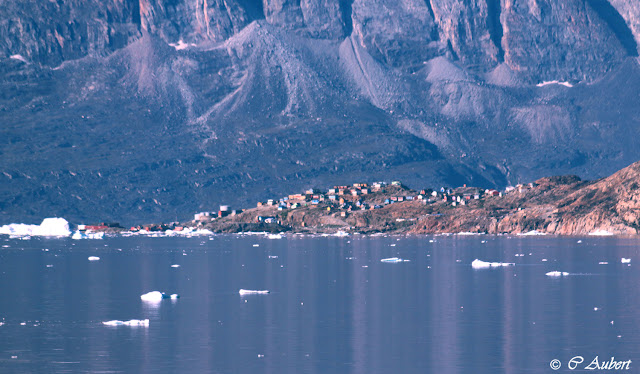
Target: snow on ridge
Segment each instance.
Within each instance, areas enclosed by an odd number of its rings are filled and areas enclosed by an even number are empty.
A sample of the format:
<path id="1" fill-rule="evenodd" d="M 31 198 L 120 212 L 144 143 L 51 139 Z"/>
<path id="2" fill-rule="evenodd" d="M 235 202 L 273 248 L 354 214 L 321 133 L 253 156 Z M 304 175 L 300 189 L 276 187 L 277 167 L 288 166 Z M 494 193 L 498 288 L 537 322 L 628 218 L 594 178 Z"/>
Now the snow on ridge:
<path id="1" fill-rule="evenodd" d="M 186 49 L 190 47 L 196 46 L 196 44 L 192 43 L 186 43 L 181 39 L 176 43 L 167 43 L 176 50 L 182 50 Z"/>
<path id="2" fill-rule="evenodd" d="M 26 59 L 26 58 L 19 54 L 15 54 L 10 56 L 10 59 L 18 60 L 25 63 L 29 63 L 28 62 Z"/>
<path id="3" fill-rule="evenodd" d="M 544 81 L 536 85 L 537 87 L 541 87 L 549 85 L 553 85 L 553 84 L 565 86 L 566 87 L 571 88 L 574 86 L 570 83 L 565 81 L 562 82 L 557 80 L 552 80 L 554 81 Z"/>

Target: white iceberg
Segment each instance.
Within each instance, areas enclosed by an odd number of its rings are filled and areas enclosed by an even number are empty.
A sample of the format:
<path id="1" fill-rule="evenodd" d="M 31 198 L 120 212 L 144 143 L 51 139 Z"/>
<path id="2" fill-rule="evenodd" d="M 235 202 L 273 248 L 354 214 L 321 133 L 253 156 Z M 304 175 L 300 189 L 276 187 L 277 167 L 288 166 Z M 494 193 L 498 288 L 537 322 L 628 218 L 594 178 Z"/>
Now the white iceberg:
<path id="1" fill-rule="evenodd" d="M 149 319 L 140 320 L 134 319 L 127 321 L 114 320 L 110 321 L 102 322 L 103 325 L 110 326 L 139 326 L 148 327 L 149 325 Z"/>
<path id="2" fill-rule="evenodd" d="M 602 230 L 598 229 L 600 230 L 596 230 L 588 234 L 588 235 L 593 236 L 613 236 L 614 234 L 606 230 Z"/>
<path id="3" fill-rule="evenodd" d="M 532 230 L 532 231 L 516 234 L 519 236 L 543 236 L 547 235 L 546 233 L 535 230 Z"/>
<path id="4" fill-rule="evenodd" d="M 100 259 L 100 257 L 96 256 L 89 256 L 88 259 L 90 261 L 99 261 Z"/>
<path id="5" fill-rule="evenodd" d="M 180 297 L 178 294 L 174 294 L 168 295 L 166 293 L 158 291 L 152 291 L 147 293 L 140 296 L 141 300 L 154 303 L 162 301 L 164 299 L 177 299 Z"/>
<path id="6" fill-rule="evenodd" d="M 158 302 L 165 298 L 165 294 L 161 292 L 157 291 L 152 291 L 147 293 L 140 296 L 141 300 L 148 302 Z"/>
<path id="7" fill-rule="evenodd" d="M 497 267 L 512 266 L 516 265 L 513 263 L 493 262 L 488 262 L 477 259 L 475 259 L 472 263 L 472 268 L 477 269 L 488 268 Z"/>
<path id="8" fill-rule="evenodd" d="M 631 259 L 629 258 L 623 258 L 625 257 L 621 258 L 621 263 L 630 263 L 631 261 Z"/>
<path id="9" fill-rule="evenodd" d="M 257 294 L 268 294 L 271 292 L 268 290 L 252 290 L 240 289 L 239 292 L 240 295 Z"/>
<path id="10" fill-rule="evenodd" d="M 178 268 L 181 266 L 178 264 L 172 264 L 171 267 L 174 268 Z"/>
<path id="11" fill-rule="evenodd" d="M 349 233 L 342 231 L 337 231 L 337 232 L 333 234 L 333 236 L 338 237 L 344 237 L 349 236 Z"/>
<path id="12" fill-rule="evenodd" d="M 281 239 L 284 237 L 280 234 L 270 234 L 266 237 L 269 239 Z"/>
<path id="13" fill-rule="evenodd" d="M 381 259 L 380 262 L 391 263 L 408 262 L 410 262 L 410 260 L 398 258 L 399 257 L 394 257 L 390 258 Z"/>
<path id="14" fill-rule="evenodd" d="M 72 236 L 71 238 L 75 240 L 88 239 L 103 239 L 104 235 L 104 232 L 87 232 L 75 231 Z"/>
<path id="15" fill-rule="evenodd" d="M 3 225 L 0 229 L 0 234 L 10 235 L 16 237 L 38 236 L 59 237 L 67 237 L 71 235 L 71 232 L 69 228 L 69 223 L 63 218 L 45 218 L 40 225 L 16 224 Z"/>
<path id="16" fill-rule="evenodd" d="M 547 273 L 546 272 L 546 276 L 554 277 L 567 276 L 570 274 L 568 272 L 552 271 Z"/>

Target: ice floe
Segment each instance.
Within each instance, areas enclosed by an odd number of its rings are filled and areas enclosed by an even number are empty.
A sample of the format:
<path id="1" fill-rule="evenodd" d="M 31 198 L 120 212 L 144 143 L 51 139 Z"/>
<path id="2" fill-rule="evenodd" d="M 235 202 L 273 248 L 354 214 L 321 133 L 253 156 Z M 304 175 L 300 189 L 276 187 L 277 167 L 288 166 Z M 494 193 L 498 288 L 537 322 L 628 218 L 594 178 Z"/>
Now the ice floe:
<path id="1" fill-rule="evenodd" d="M 608 262 L 606 261 L 602 261 L 597 264 L 601 265 L 608 265 Z"/>
<path id="2" fill-rule="evenodd" d="M 266 236 L 268 237 L 266 238 L 271 239 L 281 239 L 284 237 L 280 234 L 270 234 Z"/>
<path id="3" fill-rule="evenodd" d="M 268 290 L 254 290 L 240 289 L 239 291 L 239 295 L 258 294 L 268 294 L 271 292 Z"/>
<path id="4" fill-rule="evenodd" d="M 141 300 L 145 301 L 146 302 L 152 302 L 154 303 L 162 301 L 164 299 L 178 299 L 179 295 L 178 294 L 174 294 L 168 295 L 165 293 L 158 291 L 152 291 L 147 293 L 140 296 Z"/>
<path id="5" fill-rule="evenodd" d="M 390 258 L 385 258 L 380 260 L 381 262 L 390 263 L 408 262 L 410 262 L 410 260 L 398 258 L 399 257 L 394 257 Z"/>
<path id="6" fill-rule="evenodd" d="M 494 262 L 488 262 L 477 259 L 475 259 L 471 264 L 474 269 L 489 268 L 496 267 L 513 266 L 516 264 L 512 263 Z"/>
<path id="7" fill-rule="evenodd" d="M 110 326 L 137 326 L 148 327 L 149 325 L 149 319 L 140 320 L 136 319 L 131 319 L 133 320 L 126 321 L 114 320 L 103 322 L 102 323 L 103 325 Z"/>
<path id="8" fill-rule="evenodd" d="M 570 88 L 574 87 L 573 86 L 571 83 L 564 81 L 553 80 L 551 81 L 544 81 L 535 85 L 538 87 L 543 87 L 549 85 L 561 85 Z"/>
<path id="9" fill-rule="evenodd" d="M 568 272 L 552 271 L 545 274 L 547 276 L 553 277 L 568 276 L 569 274 Z"/>
<path id="10" fill-rule="evenodd" d="M 334 234 L 333 235 L 333 236 L 340 237 L 344 237 L 349 236 L 349 233 L 343 231 L 339 231 Z"/>
<path id="11" fill-rule="evenodd" d="M 68 222 L 63 218 L 45 218 L 40 225 L 16 224 L 3 225 L 0 229 L 0 234 L 10 235 L 14 237 L 45 236 L 52 237 L 68 237 L 71 233 Z"/>
<path id="12" fill-rule="evenodd" d="M 519 236 L 543 236 L 547 235 L 547 233 L 541 232 L 536 230 L 532 230 L 532 231 L 516 234 Z"/>
<path id="13" fill-rule="evenodd" d="M 89 256 L 88 259 L 90 261 L 99 261 L 100 259 L 100 257 L 96 256 Z"/>
<path id="14" fill-rule="evenodd" d="M 87 232 L 75 231 L 72 236 L 71 238 L 75 240 L 88 239 L 103 239 L 104 237 L 104 232 Z"/>
<path id="15" fill-rule="evenodd" d="M 174 268 L 178 268 L 181 266 L 178 264 L 172 264 L 171 267 Z"/>
<path id="16" fill-rule="evenodd" d="M 621 258 L 621 263 L 630 263 L 631 261 L 631 259 L 629 258 L 623 258 L 625 257 Z"/>

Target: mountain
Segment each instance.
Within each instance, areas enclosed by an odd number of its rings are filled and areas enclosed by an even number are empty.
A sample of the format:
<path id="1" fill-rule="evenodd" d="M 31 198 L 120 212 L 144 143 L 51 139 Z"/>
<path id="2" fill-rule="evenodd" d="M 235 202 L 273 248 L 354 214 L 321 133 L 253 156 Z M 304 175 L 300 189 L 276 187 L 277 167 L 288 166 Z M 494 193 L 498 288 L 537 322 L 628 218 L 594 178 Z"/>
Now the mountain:
<path id="1" fill-rule="evenodd" d="M 531 181 L 547 175 L 576 174 L 586 178 L 599 178 L 640 159 L 637 129 L 640 118 L 640 70 L 637 47 L 640 40 L 640 6 L 635 0 L 534 0 L 530 1 L 394 0 L 168 0 L 60 0 L 47 2 L 25 0 L 0 3 L 0 221 L 37 221 L 46 216 L 63 216 L 72 221 L 121 220 L 128 223 L 184 219 L 196 210 L 213 210 L 222 203 L 237 206 L 302 188 L 363 180 L 398 179 L 413 187 L 468 184 L 486 186 L 502 186 Z"/>

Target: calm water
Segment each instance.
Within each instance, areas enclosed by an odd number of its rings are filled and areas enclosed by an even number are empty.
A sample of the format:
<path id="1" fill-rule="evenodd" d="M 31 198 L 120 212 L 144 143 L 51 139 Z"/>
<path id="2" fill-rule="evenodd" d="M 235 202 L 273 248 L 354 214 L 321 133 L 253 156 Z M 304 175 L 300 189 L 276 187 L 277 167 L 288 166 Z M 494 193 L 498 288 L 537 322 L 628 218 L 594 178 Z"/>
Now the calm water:
<path id="1" fill-rule="evenodd" d="M 26 240 L 0 239 L 0 342 L 0 373 L 415 373 L 549 373 L 552 358 L 562 360 L 561 372 L 569 372 L 565 363 L 574 356 L 584 356 L 587 365 L 596 355 L 601 359 L 632 360 L 630 372 L 640 372 L 640 240 L 605 238 L 493 237 L 291 237 L 273 241 L 262 236 L 217 236 L 210 238 L 107 238 L 103 240 L 38 239 Z M 140 294 L 155 290 L 181 294 L 180 300 L 148 305 L 140 300 Z M 476 258 L 517 263 L 515 267 L 475 271 L 469 264 Z M 150 318 L 150 327 L 104 326 L 102 321 Z M 240 289 L 271 289 L 270 295 L 239 296 Z M 578 274 L 556 279 L 544 275 L 553 269 Z M 411 260 L 403 263 L 380 263 L 380 259 L 395 256 Z M 621 257 L 631 258 L 630 267 L 620 262 Z M 89 262 L 87 256 L 99 256 L 101 261 Z"/>

